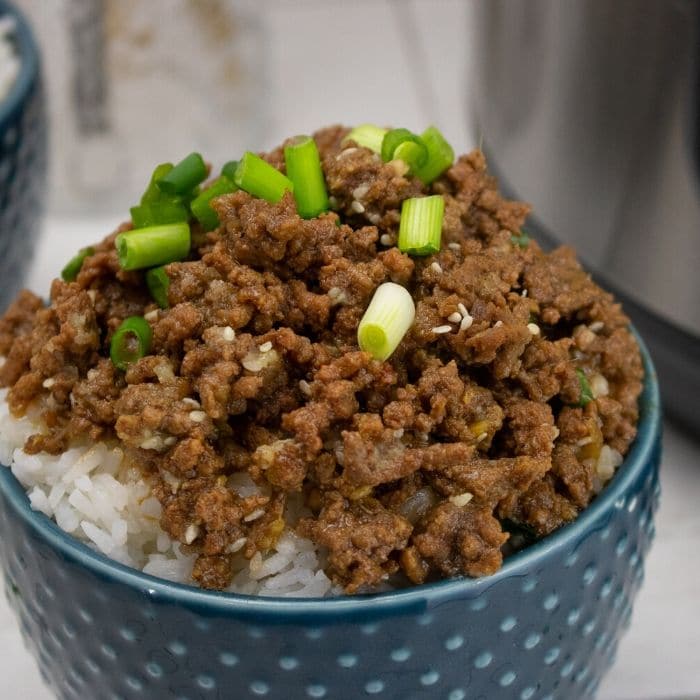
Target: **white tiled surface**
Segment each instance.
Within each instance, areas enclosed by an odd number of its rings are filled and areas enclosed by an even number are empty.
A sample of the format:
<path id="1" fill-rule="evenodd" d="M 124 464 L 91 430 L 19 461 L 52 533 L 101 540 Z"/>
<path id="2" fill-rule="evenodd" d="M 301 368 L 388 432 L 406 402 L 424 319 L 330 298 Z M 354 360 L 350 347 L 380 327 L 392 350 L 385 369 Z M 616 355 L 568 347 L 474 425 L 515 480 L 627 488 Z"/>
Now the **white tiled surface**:
<path id="1" fill-rule="evenodd" d="M 474 144 L 466 110 L 469 74 L 469 6 L 458 0 L 358 0 L 352 3 L 279 0 L 264 6 L 271 47 L 271 68 L 267 88 L 269 142 L 259 146 L 270 146 L 292 133 L 303 132 L 323 123 L 372 121 L 417 127 L 433 121 L 440 125 L 460 153 Z M 646 581 L 636 605 L 631 627 L 621 644 L 617 661 L 599 692 L 600 700 L 665 700 L 671 698 L 700 698 L 700 559 L 697 554 L 700 537 L 700 445 L 668 426 L 662 478 L 663 494 L 657 525 L 657 537 L 646 567 Z M 45 294 L 47 282 L 70 252 L 108 232 L 115 219 L 71 220 L 50 219 L 27 284 Z M 24 650 L 6 601 L 0 598 L 0 699 L 50 700 L 31 658 Z M 306 85 L 324 86 L 316 95 L 309 95 Z M 316 27 L 329 27 L 327 32 L 314 32 L 312 42 L 309 38 Z"/>

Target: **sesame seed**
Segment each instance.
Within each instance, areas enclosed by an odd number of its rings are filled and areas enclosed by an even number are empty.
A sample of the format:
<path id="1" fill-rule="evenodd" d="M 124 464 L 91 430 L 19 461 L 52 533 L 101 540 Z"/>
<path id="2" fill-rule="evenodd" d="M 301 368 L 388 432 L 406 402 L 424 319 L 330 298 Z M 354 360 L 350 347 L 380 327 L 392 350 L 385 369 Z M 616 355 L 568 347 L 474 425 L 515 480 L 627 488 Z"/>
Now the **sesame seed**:
<path id="1" fill-rule="evenodd" d="M 467 313 L 462 319 L 459 330 L 462 331 L 466 330 L 471 326 L 473 322 L 473 318 Z"/>
<path id="2" fill-rule="evenodd" d="M 305 380 L 303 379 L 299 381 L 299 387 L 302 393 L 308 396 L 309 395 L 311 394 L 311 389 L 310 384 Z"/>
<path id="3" fill-rule="evenodd" d="M 589 325 L 589 329 L 595 333 L 597 333 L 603 329 L 604 325 L 605 324 L 601 321 L 598 321 L 594 322 Z"/>
<path id="4" fill-rule="evenodd" d="M 353 200 L 350 206 L 350 209 L 354 212 L 360 214 L 358 213 L 363 213 L 365 210 L 364 204 L 363 206 L 361 202 L 354 200 Z"/>
<path id="5" fill-rule="evenodd" d="M 189 545 L 193 543 L 198 537 L 200 532 L 200 528 L 195 524 L 192 524 L 187 527 L 184 538 L 186 544 Z"/>
<path id="6" fill-rule="evenodd" d="M 154 309 L 144 314 L 144 319 L 149 322 L 154 321 L 158 318 L 158 309 Z"/>
<path id="7" fill-rule="evenodd" d="M 521 293 L 521 297 L 527 297 L 528 295 L 528 291 L 527 289 L 523 289 Z"/>
<path id="8" fill-rule="evenodd" d="M 269 352 L 272 348 L 273 346 L 271 341 L 266 341 L 266 342 L 260 345 L 259 348 L 260 352 L 265 353 Z"/>
<path id="9" fill-rule="evenodd" d="M 355 188 L 352 193 L 355 200 L 361 200 L 367 193 L 369 189 L 369 184 L 364 184 Z"/>
<path id="10" fill-rule="evenodd" d="M 381 218 L 381 217 L 378 213 L 374 212 L 367 214 L 367 218 L 372 224 L 376 225 L 380 222 Z"/>
<path id="11" fill-rule="evenodd" d="M 540 334 L 540 328 L 537 324 L 533 323 L 528 323 L 527 326 L 528 331 L 534 336 Z"/>
<path id="12" fill-rule="evenodd" d="M 384 233 L 380 238 L 380 242 L 382 245 L 389 246 L 393 245 L 393 237 L 389 234 Z"/>
<path id="13" fill-rule="evenodd" d="M 448 316 L 446 319 L 452 323 L 460 323 L 462 319 L 462 315 L 458 312 L 454 312 Z"/>
<path id="14" fill-rule="evenodd" d="M 452 327 L 448 325 L 440 325 L 442 326 L 433 327 L 431 331 L 435 334 L 442 334 L 449 333 L 452 329 Z"/>
<path id="15" fill-rule="evenodd" d="M 553 435 L 552 439 L 554 440 L 559 437 L 560 434 L 560 430 L 555 426 L 553 426 L 552 431 Z"/>
<path id="16" fill-rule="evenodd" d="M 577 441 L 576 444 L 577 447 L 582 447 L 589 444 L 593 442 L 593 438 L 591 436 L 587 436 Z"/>
<path id="17" fill-rule="evenodd" d="M 483 432 L 477 436 L 476 441 L 478 444 L 487 438 L 487 432 Z"/>
<path id="18" fill-rule="evenodd" d="M 46 379 L 45 379 L 42 384 L 43 388 L 50 389 L 55 383 L 55 379 L 51 377 Z"/>
<path id="19" fill-rule="evenodd" d="M 503 326 L 503 322 L 500 320 L 498 320 L 494 325 L 493 327 L 496 328 Z"/>
<path id="20" fill-rule="evenodd" d="M 233 542 L 228 548 L 228 553 L 233 553 L 237 552 L 244 547 L 247 541 L 247 537 L 242 537 Z"/>
<path id="21" fill-rule="evenodd" d="M 228 342 L 232 342 L 235 338 L 235 332 L 233 328 L 229 326 L 225 326 L 222 332 L 222 338 Z"/>
<path id="22" fill-rule="evenodd" d="M 353 153 L 358 150 L 356 147 L 351 147 L 346 149 L 345 149 L 339 153 L 336 157 L 336 160 L 339 160 Z"/>
<path id="23" fill-rule="evenodd" d="M 199 423 L 203 422 L 206 418 L 206 412 L 199 410 L 194 410 L 189 413 L 189 417 L 192 422 Z"/>
<path id="24" fill-rule="evenodd" d="M 448 244 L 449 248 L 454 251 L 461 251 L 461 247 L 460 243 L 452 242 Z"/>
<path id="25" fill-rule="evenodd" d="M 86 292 L 94 305 L 97 295 L 97 290 L 91 289 Z"/>
<path id="26" fill-rule="evenodd" d="M 466 308 L 466 306 L 461 302 L 459 302 L 457 306 L 458 310 L 464 318 L 470 315 Z"/>
<path id="27" fill-rule="evenodd" d="M 431 263 L 430 268 L 432 270 L 438 274 L 442 274 L 443 270 L 440 264 L 436 261 L 435 261 Z"/>
<path id="28" fill-rule="evenodd" d="M 188 397 L 182 399 L 182 402 L 195 408 L 199 408 L 200 407 L 200 403 L 196 400 L 192 398 Z"/>
<path id="29" fill-rule="evenodd" d="M 243 518 L 244 522 L 251 522 L 263 516 L 265 512 L 263 508 L 258 508 L 253 511 L 249 514 Z"/>
<path id="30" fill-rule="evenodd" d="M 467 505 L 473 498 L 473 494 L 466 492 L 449 497 L 449 501 L 458 507 L 462 507 Z"/>

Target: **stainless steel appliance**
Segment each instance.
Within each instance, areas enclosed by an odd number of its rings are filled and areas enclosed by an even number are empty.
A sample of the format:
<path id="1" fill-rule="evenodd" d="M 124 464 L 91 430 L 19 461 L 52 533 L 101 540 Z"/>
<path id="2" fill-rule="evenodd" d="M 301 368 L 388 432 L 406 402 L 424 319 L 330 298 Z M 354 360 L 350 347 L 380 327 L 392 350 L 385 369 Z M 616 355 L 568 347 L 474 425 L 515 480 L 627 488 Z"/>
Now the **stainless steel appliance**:
<path id="1" fill-rule="evenodd" d="M 700 0 L 479 0 L 476 10 L 476 71 L 472 100 L 478 130 L 491 165 L 510 193 L 535 205 L 535 223 L 546 240 L 572 243 L 597 277 L 621 297 L 656 358 L 667 410 L 700 433 L 700 271 Z"/>

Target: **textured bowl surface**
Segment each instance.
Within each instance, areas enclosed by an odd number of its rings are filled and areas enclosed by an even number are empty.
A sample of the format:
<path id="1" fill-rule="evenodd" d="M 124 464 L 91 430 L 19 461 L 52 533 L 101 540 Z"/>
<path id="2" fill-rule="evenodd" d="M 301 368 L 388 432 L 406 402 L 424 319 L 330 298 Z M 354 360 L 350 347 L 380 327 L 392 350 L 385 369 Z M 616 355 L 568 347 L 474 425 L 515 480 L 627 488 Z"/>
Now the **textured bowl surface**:
<path id="1" fill-rule="evenodd" d="M 612 482 L 578 520 L 512 558 L 493 576 L 475 580 L 454 580 L 374 596 L 298 601 L 209 593 L 152 578 L 109 561 L 61 532 L 53 522 L 30 509 L 24 490 L 7 469 L 0 468 L 0 558 L 6 577 L 6 593 L 46 682 L 61 700 L 105 699 L 198 700 L 233 698 L 296 699 L 300 698 L 471 699 L 590 698 L 614 659 L 619 638 L 630 619 L 633 601 L 643 578 L 643 562 L 654 533 L 653 516 L 659 499 L 660 411 L 655 373 L 645 350 L 646 377 L 639 436 Z"/>
<path id="2" fill-rule="evenodd" d="M 21 286 L 23 276 L 32 257 L 34 245 L 38 236 L 46 186 L 47 132 L 44 93 L 41 80 L 39 54 L 26 21 L 11 5 L 0 0 L 0 16 L 12 15 L 15 19 L 15 46 L 21 65 L 17 79 L 8 93 L 0 102 L 0 311 L 4 309 Z"/>

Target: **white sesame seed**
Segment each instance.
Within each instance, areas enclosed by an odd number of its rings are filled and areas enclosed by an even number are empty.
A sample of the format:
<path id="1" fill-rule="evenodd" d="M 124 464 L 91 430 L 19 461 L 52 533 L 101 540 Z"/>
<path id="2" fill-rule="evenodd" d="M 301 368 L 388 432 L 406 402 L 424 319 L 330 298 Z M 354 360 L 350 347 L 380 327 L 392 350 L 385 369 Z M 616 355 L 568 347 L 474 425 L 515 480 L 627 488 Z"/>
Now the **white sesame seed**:
<path id="1" fill-rule="evenodd" d="M 94 305 L 97 295 L 97 290 L 91 289 L 86 292 Z"/>
<path id="2" fill-rule="evenodd" d="M 352 193 L 354 199 L 359 201 L 366 195 L 369 189 L 369 184 L 364 184 L 355 188 Z"/>
<path id="3" fill-rule="evenodd" d="M 577 441 L 576 444 L 577 447 L 582 447 L 589 444 L 593 442 L 593 438 L 591 436 L 587 436 Z"/>
<path id="4" fill-rule="evenodd" d="M 233 542 L 227 549 L 228 553 L 233 553 L 237 552 L 244 547 L 247 541 L 247 537 L 242 537 Z"/>
<path id="5" fill-rule="evenodd" d="M 452 329 L 452 327 L 448 325 L 440 325 L 442 326 L 433 327 L 431 331 L 435 334 L 442 334 L 449 333 Z"/>
<path id="6" fill-rule="evenodd" d="M 454 251 L 459 251 L 461 250 L 461 246 L 460 244 L 455 242 L 452 242 L 448 244 L 449 248 Z"/>
<path id="7" fill-rule="evenodd" d="M 458 310 L 464 318 L 470 315 L 466 308 L 466 306 L 461 302 L 459 302 L 457 306 Z"/>
<path id="8" fill-rule="evenodd" d="M 476 442 L 479 443 L 486 439 L 488 434 L 486 433 L 488 432 L 483 432 L 479 434 L 476 439 Z"/>
<path id="9" fill-rule="evenodd" d="M 356 147 L 349 147 L 351 148 L 347 148 L 342 151 L 336 156 L 336 160 L 339 160 L 353 153 L 358 150 Z"/>
<path id="10" fill-rule="evenodd" d="M 163 444 L 167 447 L 169 447 L 173 445 L 177 442 L 177 438 L 174 436 L 169 436 L 165 438 L 164 437 Z"/>
<path id="11" fill-rule="evenodd" d="M 533 323 L 528 323 L 527 326 L 528 331 L 534 336 L 540 334 L 540 328 L 537 324 Z"/>
<path id="12" fill-rule="evenodd" d="M 467 505 L 473 498 L 473 494 L 467 492 L 449 497 L 449 501 L 458 507 L 463 507 Z"/>
<path id="13" fill-rule="evenodd" d="M 440 274 L 444 271 L 443 270 L 441 266 L 437 261 L 433 261 L 430 266 L 431 270 L 433 270 L 435 273 Z"/>
<path id="14" fill-rule="evenodd" d="M 251 522 L 263 516 L 265 512 L 263 508 L 258 508 L 253 511 L 249 514 L 243 518 L 244 522 Z"/>
<path id="15" fill-rule="evenodd" d="M 367 214 L 367 218 L 372 224 L 376 225 L 380 222 L 381 218 L 380 214 L 375 212 L 372 212 Z"/>
<path id="16" fill-rule="evenodd" d="M 365 210 L 364 204 L 363 206 L 361 202 L 354 200 L 353 200 L 350 206 L 350 209 L 354 212 L 360 214 L 358 213 L 363 213 Z"/>
<path id="17" fill-rule="evenodd" d="M 158 318 L 158 314 L 159 310 L 158 309 L 154 309 L 144 314 L 144 319 L 149 322 L 154 321 Z"/>
<path id="18" fill-rule="evenodd" d="M 555 426 L 553 426 L 552 429 L 552 435 L 553 433 L 552 439 L 554 440 L 559 437 L 560 433 L 560 430 Z"/>
<path id="19" fill-rule="evenodd" d="M 528 291 L 527 289 L 523 289 L 521 293 L 521 297 L 527 297 L 528 295 Z"/>
<path id="20" fill-rule="evenodd" d="M 200 528 L 195 524 L 192 524 L 187 527 L 184 538 L 186 544 L 189 545 L 193 543 L 198 537 L 200 532 Z"/>
<path id="21" fill-rule="evenodd" d="M 494 325 L 493 327 L 496 328 L 503 326 L 503 322 L 500 320 L 498 320 Z"/>
<path id="22" fill-rule="evenodd" d="M 458 312 L 454 312 L 448 316 L 447 320 L 452 323 L 460 323 L 462 319 L 462 315 Z"/>
<path id="23" fill-rule="evenodd" d="M 47 389 L 50 389 L 55 383 L 55 379 L 51 377 L 49 377 L 43 381 L 42 386 Z"/>
<path id="24" fill-rule="evenodd" d="M 460 329 L 458 330 L 462 331 L 467 330 L 472 325 L 473 321 L 473 317 L 467 313 L 468 314 L 464 315 L 460 324 Z"/>
<path id="25" fill-rule="evenodd" d="M 309 395 L 311 394 L 311 389 L 310 384 L 305 380 L 303 379 L 299 381 L 299 387 L 302 393 L 308 396 Z"/>
<path id="26" fill-rule="evenodd" d="M 196 400 L 192 398 L 188 397 L 182 399 L 182 402 L 195 408 L 199 408 L 200 407 L 200 403 Z"/>
<path id="27" fill-rule="evenodd" d="M 260 345 L 259 348 L 260 352 L 265 353 L 269 352 L 272 348 L 273 346 L 271 341 L 266 341 L 266 342 Z"/>
<path id="28" fill-rule="evenodd" d="M 192 422 L 199 423 L 203 422 L 206 418 L 206 412 L 199 410 L 194 410 L 189 413 L 189 417 Z"/>
<path id="29" fill-rule="evenodd" d="M 604 325 L 605 324 L 601 321 L 598 321 L 594 322 L 589 325 L 589 329 L 595 333 L 597 333 L 603 329 Z"/>
<path id="30" fill-rule="evenodd" d="M 384 233 L 380 238 L 380 242 L 382 245 L 389 246 L 393 245 L 393 237 L 389 234 Z"/>
<path id="31" fill-rule="evenodd" d="M 235 338 L 235 330 L 229 326 L 225 326 L 222 332 L 222 339 L 228 342 L 232 342 Z"/>

